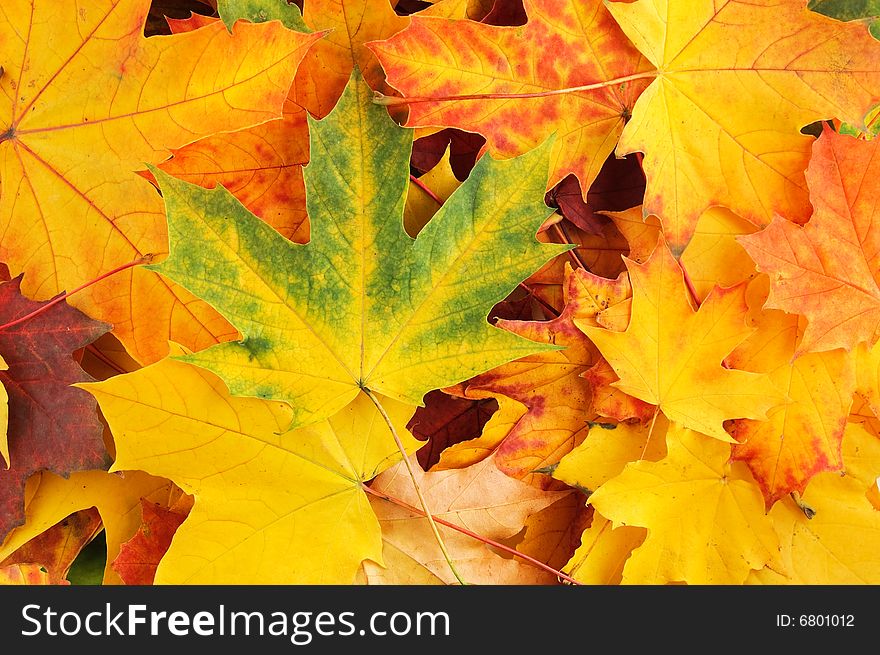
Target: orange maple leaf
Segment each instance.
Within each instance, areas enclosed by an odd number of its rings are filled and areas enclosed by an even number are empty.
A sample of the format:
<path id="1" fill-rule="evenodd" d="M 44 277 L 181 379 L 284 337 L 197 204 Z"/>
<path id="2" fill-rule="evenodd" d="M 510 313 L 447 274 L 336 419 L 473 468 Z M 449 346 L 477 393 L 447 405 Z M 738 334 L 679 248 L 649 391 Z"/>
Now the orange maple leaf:
<path id="1" fill-rule="evenodd" d="M 539 94 L 646 73 L 651 68 L 624 36 L 600 0 L 524 0 L 528 21 L 524 27 L 498 27 L 467 20 L 413 17 L 408 28 L 387 41 L 371 44 L 388 76 L 389 83 L 410 98 L 408 127 L 451 126 L 486 135 L 490 152 L 503 157 L 516 156 L 544 141 L 552 133 L 557 132 L 548 184 L 551 188 L 570 173 L 577 175 L 585 192 L 613 149 L 639 93 L 647 84 L 642 78 L 590 90 L 539 97 L 436 101 L 423 99 L 474 94 Z"/>
<path id="2" fill-rule="evenodd" d="M 880 187 L 880 140 L 866 142 L 835 133 L 827 128 L 816 142 L 807 175 L 814 212 L 808 224 L 802 228 L 779 216 L 763 231 L 739 239 L 761 270 L 769 274 L 771 279 L 770 293 L 766 306 L 805 316 L 809 322 L 795 355 L 838 348 L 851 349 L 862 341 L 871 347 L 880 337 L 880 235 L 875 226 L 877 199 Z"/>
<path id="3" fill-rule="evenodd" d="M 167 157 L 168 150 L 215 132 L 236 129 L 277 117 L 298 63 L 318 35 L 295 34 L 276 22 L 259 25 L 239 24 L 231 36 L 220 23 L 187 34 L 144 39 L 142 31 L 150 0 L 119 0 L 90 6 L 41 0 L 4 0 L 0 13 L 0 48 L 5 73 L 0 80 L 0 169 L 4 192 L 0 200 L 0 256 L 14 271 L 25 269 L 25 292 L 32 297 L 48 297 L 148 253 L 161 254 L 167 251 L 167 234 L 161 200 L 148 183 L 132 172 Z M 126 271 L 76 296 L 72 303 L 93 316 L 114 324 L 117 336 L 141 363 L 165 356 L 168 338 L 199 349 L 236 333 L 211 307 L 141 267 Z"/>
<path id="4" fill-rule="evenodd" d="M 749 288 L 751 319 L 757 330 L 725 360 L 731 366 L 767 374 L 780 392 L 788 396 L 792 402 L 770 410 L 766 421 L 738 419 L 730 426 L 731 434 L 741 443 L 734 446 L 733 458 L 746 462 L 763 492 L 768 508 L 781 498 L 793 491 L 803 492 L 809 480 L 819 472 L 839 470 L 842 466 L 841 443 L 856 384 L 853 359 L 841 350 L 821 353 L 808 353 L 792 362 L 805 319 L 775 310 L 759 310 L 767 294 L 767 278 L 761 275 Z"/>

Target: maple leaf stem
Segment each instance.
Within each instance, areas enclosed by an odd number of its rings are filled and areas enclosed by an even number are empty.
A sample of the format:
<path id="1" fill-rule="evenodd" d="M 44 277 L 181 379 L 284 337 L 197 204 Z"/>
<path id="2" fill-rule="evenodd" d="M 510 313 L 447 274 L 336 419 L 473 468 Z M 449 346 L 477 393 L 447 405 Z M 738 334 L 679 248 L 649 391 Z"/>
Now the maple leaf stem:
<path id="1" fill-rule="evenodd" d="M 560 239 L 563 244 L 572 244 L 573 242 L 564 227 L 558 223 L 554 223 L 551 227 Z M 575 266 L 585 270 L 589 270 L 586 265 L 582 262 L 577 254 L 574 250 L 567 251 Z"/>
<path id="2" fill-rule="evenodd" d="M 452 573 L 461 585 L 467 585 L 455 566 L 429 507 L 416 478 L 410 459 L 392 421 L 377 397 L 367 387 L 360 387 L 375 405 L 386 423 L 402 456 L 404 464 L 410 477 L 422 508 L 425 517 L 428 521 L 440 549 Z"/>
<path id="3" fill-rule="evenodd" d="M 406 105 L 429 102 L 435 102 L 475 100 L 510 99 L 523 99 L 547 97 L 594 90 L 616 85 L 640 79 L 653 79 L 658 75 L 657 70 L 629 75 L 600 82 L 579 86 L 540 92 L 524 93 L 495 93 L 458 95 L 427 97 L 411 97 L 403 98 L 384 95 L 380 92 L 374 91 L 373 103 L 388 106 Z"/>
<path id="4" fill-rule="evenodd" d="M 136 260 L 112 269 L 68 292 L 63 292 L 32 312 L 0 326 L 0 331 L 8 329 L 31 319 L 44 312 L 73 295 L 99 282 L 120 272 L 151 261 L 153 255 L 146 255 Z"/>
<path id="5" fill-rule="evenodd" d="M 553 316 L 558 318 L 561 313 L 553 307 L 536 295 L 534 291 L 524 283 L 521 282 L 517 285 L 524 290 L 540 305 Z"/>
<path id="6" fill-rule="evenodd" d="M 655 409 L 645 443 L 645 444 L 639 457 L 639 460 L 643 460 L 651 440 L 658 415 L 660 411 L 658 405 Z"/>
<path id="7" fill-rule="evenodd" d="M 410 177 L 410 181 L 414 184 L 433 200 L 440 206 L 442 206 L 443 202 L 433 191 L 418 178 L 411 174 Z"/>
<path id="8" fill-rule="evenodd" d="M 554 568 L 543 562 L 504 544 L 478 534 L 468 529 L 438 517 L 434 517 L 435 521 L 442 525 L 516 557 L 520 558 L 534 566 L 550 573 L 574 585 L 582 584 L 570 576 Z M 361 485 L 367 493 L 392 503 L 416 514 L 424 516 L 423 511 L 397 498 L 371 488 L 367 484 Z"/>

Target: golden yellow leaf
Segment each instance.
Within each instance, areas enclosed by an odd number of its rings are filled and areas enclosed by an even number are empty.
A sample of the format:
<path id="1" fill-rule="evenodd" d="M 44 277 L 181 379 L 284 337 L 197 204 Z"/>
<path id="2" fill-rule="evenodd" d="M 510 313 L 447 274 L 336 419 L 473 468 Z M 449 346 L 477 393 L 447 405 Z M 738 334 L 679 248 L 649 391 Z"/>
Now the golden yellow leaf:
<path id="1" fill-rule="evenodd" d="M 733 441 L 723 428 L 723 421 L 734 418 L 766 418 L 767 410 L 785 401 L 766 376 L 722 367 L 722 360 L 754 330 L 745 324 L 745 284 L 726 289 L 716 287 L 696 311 L 691 307 L 680 267 L 667 246 L 662 242 L 643 265 L 626 259 L 633 291 L 632 316 L 625 333 L 593 327 L 575 319 L 575 323 L 592 340 L 620 378 L 614 386 L 630 395 L 657 406 L 672 421 L 724 441 Z"/>
<path id="2" fill-rule="evenodd" d="M 614 527 L 610 521 L 594 511 L 592 524 L 584 532 L 579 547 L 563 570 L 582 584 L 601 585 L 619 584 L 623 578 L 624 567 L 633 550 L 643 544 L 648 533 L 645 528 L 626 526 Z"/>
<path id="3" fill-rule="evenodd" d="M 644 213 L 659 216 L 672 251 L 678 256 L 690 240 L 699 217 L 708 206 L 723 205 L 756 225 L 765 226 L 776 212 L 800 222 L 810 215 L 804 175 L 812 138 L 799 132 L 803 125 L 833 117 L 862 126 L 864 115 L 880 95 L 880 46 L 862 25 L 841 23 L 807 10 L 803 0 L 689 0 L 639 0 L 633 3 L 611 2 L 607 6 L 627 36 L 658 70 L 657 77 L 638 99 L 616 149 L 619 155 L 643 151 L 647 185 Z"/>
<path id="4" fill-rule="evenodd" d="M 668 427 L 668 421 L 661 414 L 653 426 L 639 423 L 621 423 L 613 427 L 593 426 L 584 442 L 561 460 L 553 472 L 553 476 L 569 485 L 583 489 L 590 493 L 621 473 L 628 463 L 644 460 L 653 462 L 662 459 L 666 454 L 666 435 Z"/>
<path id="5" fill-rule="evenodd" d="M 380 527 L 360 486 L 399 459 L 395 444 L 371 401 L 363 393 L 330 419 L 287 433 L 293 411 L 283 402 L 231 397 L 222 382 L 211 372 L 167 358 L 142 370 L 85 386 L 97 399 L 116 439 L 117 457 L 113 470 L 139 469 L 169 478 L 195 497 L 195 504 L 156 571 L 156 584 L 214 583 L 351 583 L 363 559 L 381 560 Z M 401 435 L 413 408 L 383 397 L 382 401 Z"/>
<path id="6" fill-rule="evenodd" d="M 778 559 L 778 539 L 771 522 L 765 514 L 762 496 L 744 464 L 729 462 L 730 445 L 672 424 L 667 435 L 668 456 L 658 462 L 640 461 L 628 464 L 621 474 L 598 488 L 589 499 L 598 512 L 612 521 L 615 527 L 622 525 L 648 528 L 648 536 L 643 544 L 634 550 L 624 569 L 623 583 L 652 584 L 682 581 L 691 584 L 741 584 L 752 569 L 759 569 Z"/>
<path id="7" fill-rule="evenodd" d="M 453 193 L 461 184 L 454 175 L 450 162 L 450 151 L 448 147 L 443 156 L 436 166 L 419 177 L 417 182 L 411 181 L 408 190 L 404 212 L 404 226 L 407 233 L 411 236 L 415 237 Z"/>
<path id="8" fill-rule="evenodd" d="M 868 485 L 876 485 L 876 477 L 880 472 L 880 442 L 857 425 L 849 424 L 842 446 L 846 474 L 824 473 L 816 476 L 809 484 L 800 502 L 815 514 L 810 519 L 792 498 L 787 498 L 774 506 L 769 515 L 782 547 L 781 557 L 782 565 L 770 567 L 752 573 L 747 582 L 754 584 L 880 584 L 880 513 L 865 496 Z"/>

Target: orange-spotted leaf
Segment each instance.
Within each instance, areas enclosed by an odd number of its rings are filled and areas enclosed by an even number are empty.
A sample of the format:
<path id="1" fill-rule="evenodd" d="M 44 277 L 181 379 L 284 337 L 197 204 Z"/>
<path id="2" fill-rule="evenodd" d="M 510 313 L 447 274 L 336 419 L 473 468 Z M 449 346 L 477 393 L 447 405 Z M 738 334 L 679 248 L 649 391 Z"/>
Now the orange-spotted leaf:
<path id="1" fill-rule="evenodd" d="M 880 138 L 867 142 L 826 130 L 815 143 L 807 175 L 814 212 L 807 225 L 800 227 L 778 216 L 767 228 L 757 234 L 741 237 L 740 241 L 761 270 L 771 275 L 771 287 L 767 306 L 806 316 L 808 323 L 796 354 L 842 348 L 849 350 L 862 341 L 871 347 L 880 337 L 880 234 L 876 228 L 877 198 L 880 187 Z"/>
<path id="2" fill-rule="evenodd" d="M 768 507 L 792 491 L 803 492 L 810 479 L 820 472 L 839 470 L 843 465 L 840 448 L 856 384 L 853 359 L 841 350 L 819 353 L 808 353 L 793 360 L 805 321 L 800 317 L 775 310 L 760 311 L 760 307 L 766 297 L 766 277 L 762 276 L 750 286 L 752 318 L 756 331 L 725 360 L 730 366 L 767 374 L 778 390 L 792 401 L 770 410 L 766 421 L 738 419 L 730 426 L 731 435 L 739 442 L 733 449 L 733 458 L 746 462 L 763 492 Z"/>
<path id="3" fill-rule="evenodd" d="M 470 21 L 415 16 L 406 30 L 384 42 L 371 45 L 386 72 L 390 86 L 419 101 L 409 104 L 408 126 L 455 127 L 487 136 L 489 151 L 505 158 L 518 155 L 544 141 L 553 132 L 558 136 L 553 150 L 549 188 L 572 172 L 587 190 L 613 149 L 639 93 L 646 85 L 646 80 L 638 79 L 591 90 L 540 97 L 461 100 L 423 100 L 464 95 L 544 93 L 645 73 L 651 67 L 624 36 L 600 0 L 524 0 L 528 21 L 523 27 L 498 27 Z"/>
<path id="4" fill-rule="evenodd" d="M 99 512 L 94 508 L 88 508 L 73 513 L 20 547 L 0 562 L 0 567 L 6 567 L 15 564 L 40 564 L 48 575 L 48 584 L 65 584 L 70 567 L 82 550 L 103 528 Z"/>
<path id="5" fill-rule="evenodd" d="M 815 121 L 835 117 L 860 126 L 867 111 L 880 99 L 880 46 L 862 25 L 843 24 L 807 10 L 804 0 L 691 0 L 638 0 L 632 3 L 609 2 L 609 10 L 634 44 L 658 70 L 657 77 L 638 99 L 617 147 L 618 155 L 642 151 L 648 182 L 644 210 L 661 218 L 667 240 L 678 257 L 691 238 L 699 216 L 710 206 L 723 205 L 757 225 L 766 226 L 777 212 L 801 223 L 808 216 L 809 206 L 804 178 L 812 138 L 801 133 L 801 128 Z"/>
<path id="6" fill-rule="evenodd" d="M 528 412 L 528 408 L 522 403 L 503 395 L 482 389 L 465 387 L 461 394 L 462 398 L 497 402 L 498 409 L 485 424 L 479 436 L 461 441 L 448 447 L 440 453 L 439 461 L 432 467 L 433 471 L 463 468 L 490 457 L 517 426 L 521 418 Z"/>
<path id="7" fill-rule="evenodd" d="M 15 585 L 47 585 L 52 584 L 51 578 L 49 573 L 42 565 L 36 564 L 15 564 L 7 566 L 0 567 L 0 586 Z M 61 584 L 70 584 L 63 580 Z"/>
<path id="8" fill-rule="evenodd" d="M 880 584 L 880 560 L 876 557 L 880 544 L 880 513 L 866 497 L 866 489 L 869 484 L 876 488 L 876 479 L 880 471 L 880 442 L 854 424 L 847 429 L 843 444 L 844 475 L 834 472 L 818 474 L 809 484 L 799 504 L 789 497 L 775 504 L 769 515 L 781 546 L 780 563 L 752 573 L 747 581 L 751 584 L 847 584 Z"/>
<path id="9" fill-rule="evenodd" d="M 172 157 L 159 165 L 160 169 L 178 178 L 209 189 L 221 184 L 250 210 L 292 241 L 303 243 L 308 242 L 309 232 L 302 168 L 309 160 L 308 128 L 305 110 L 289 100 L 284 104 L 284 117 L 248 129 L 213 135 L 172 151 Z"/>
<path id="10" fill-rule="evenodd" d="M 120 546 L 119 553 L 111 565 L 113 569 L 126 585 L 149 585 L 153 583 L 157 567 L 170 546 L 174 534 L 187 517 L 191 506 L 191 502 L 179 507 L 164 507 L 159 504 L 142 500 L 141 505 L 143 521 L 136 534 Z"/>
<path id="11" fill-rule="evenodd" d="M 582 439 L 592 416 L 592 389 L 582 376 L 598 360 L 595 348 L 574 323 L 575 319 L 592 320 L 620 290 L 614 282 L 600 278 L 582 269 L 568 269 L 565 287 L 565 309 L 559 317 L 551 321 L 498 321 L 496 325 L 533 341 L 564 346 L 564 350 L 542 352 L 499 367 L 472 380 L 468 389 L 487 390 L 513 398 L 530 408 L 500 445 L 497 456 L 500 469 L 515 478 L 523 478 L 538 469 L 556 463 Z"/>

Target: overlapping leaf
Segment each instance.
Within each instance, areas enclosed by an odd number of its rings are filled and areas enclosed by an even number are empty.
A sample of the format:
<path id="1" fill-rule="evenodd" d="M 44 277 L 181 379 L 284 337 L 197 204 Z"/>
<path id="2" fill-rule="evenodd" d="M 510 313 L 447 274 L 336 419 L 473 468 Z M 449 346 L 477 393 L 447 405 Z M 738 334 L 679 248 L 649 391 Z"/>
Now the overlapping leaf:
<path id="1" fill-rule="evenodd" d="M 428 99 L 464 95 L 544 93 L 621 78 L 647 71 L 650 67 L 626 39 L 600 0 L 526 0 L 524 4 L 529 22 L 523 27 L 495 27 L 467 20 L 413 17 L 408 28 L 390 40 L 372 45 L 388 77 L 389 83 L 408 97 Z M 507 98 L 442 101 L 428 100 L 410 104 L 408 126 L 452 126 L 486 135 L 490 151 L 505 157 L 516 156 L 540 144 L 554 131 L 558 136 L 553 152 L 549 187 L 573 172 L 586 190 L 596 177 L 615 144 L 639 94 L 646 84 L 643 79 L 592 90 L 531 98 Z"/>
<path id="2" fill-rule="evenodd" d="M 144 255 L 166 252 L 166 232 L 159 197 L 134 171 L 165 158 L 169 150 L 208 134 L 239 128 L 276 117 L 298 63 L 317 36 L 293 33 L 277 22 L 258 25 L 240 24 L 230 36 L 221 23 L 174 37 L 145 39 L 141 33 L 150 0 L 105 0 L 85 6 L 72 1 L 12 0 L 0 8 L 0 57 L 5 73 L 0 79 L 0 173 L 4 189 L 0 201 L 0 256 L 15 272 L 26 271 L 24 292 L 33 297 L 48 297 Z M 200 348 L 233 334 L 228 325 L 208 307 L 144 269 L 129 270 L 77 296 L 74 303 L 92 315 L 113 324 L 117 335 L 139 361 L 152 361 L 167 353 L 167 338 Z"/>
<path id="3" fill-rule="evenodd" d="M 810 512 L 810 517 L 791 498 L 775 504 L 769 515 L 782 546 L 781 563 L 752 573 L 747 582 L 761 584 L 876 584 L 880 581 L 880 567 L 876 555 L 880 542 L 880 513 L 865 496 L 868 486 L 876 487 L 876 480 L 880 470 L 880 441 L 857 426 L 851 425 L 843 442 L 843 456 L 846 474 L 824 473 L 816 476 L 809 484 L 801 502 Z"/>
<path id="4" fill-rule="evenodd" d="M 65 584 L 71 566 L 81 551 L 102 529 L 100 514 L 94 507 L 75 512 L 47 530 L 36 536 L 0 562 L 0 568 L 19 564 L 37 564 L 44 568 L 48 575 L 50 584 Z"/>
<path id="5" fill-rule="evenodd" d="M 811 139 L 799 130 L 814 121 L 835 117 L 860 126 L 870 107 L 880 99 L 880 46 L 861 25 L 842 24 L 807 10 L 802 0 L 743 2 L 739 0 L 679 2 L 675 0 L 638 0 L 632 3 L 609 3 L 609 10 L 631 40 L 658 70 L 657 78 L 639 98 L 617 148 L 619 154 L 642 151 L 648 183 L 644 213 L 660 216 L 666 237 L 675 254 L 680 254 L 692 235 L 698 218 L 707 207 L 722 204 L 758 226 L 765 226 L 777 212 L 801 223 L 808 216 L 809 206 L 803 172 L 807 165 Z"/>
<path id="6" fill-rule="evenodd" d="M 292 244 L 253 216 L 224 189 L 208 191 L 158 173 L 168 211 L 171 255 L 155 269 L 214 306 L 245 336 L 241 341 L 225 343 L 183 358 L 222 377 L 233 394 L 288 401 L 293 409 L 291 428 L 326 419 L 350 403 L 365 388 L 415 406 L 429 390 L 445 387 L 520 356 L 549 349 L 489 325 L 485 319 L 490 308 L 532 271 L 565 248 L 540 245 L 533 236 L 548 212 L 542 201 L 549 146 L 505 163 L 483 158 L 467 180 L 414 241 L 404 233 L 402 219 L 409 177 L 408 168 L 411 134 L 393 123 L 382 108 L 372 104 L 370 88 L 355 78 L 334 111 L 322 122 L 310 122 L 312 159 L 305 171 L 312 236 L 309 245 Z"/>
<path id="7" fill-rule="evenodd" d="M 808 323 L 796 354 L 840 348 L 851 350 L 857 343 L 864 342 L 871 346 L 880 338 L 880 232 L 875 228 L 878 191 L 880 187 L 880 140 L 865 142 L 826 130 L 813 147 L 813 154 L 807 174 L 814 211 L 808 224 L 802 228 L 778 216 L 764 231 L 739 239 L 761 269 L 772 277 L 767 306 L 806 316 Z"/>
<path id="8" fill-rule="evenodd" d="M 73 351 L 91 343 L 108 330 L 108 326 L 89 318 L 64 302 L 55 304 L 32 318 L 0 330 L 0 351 L 9 369 L 0 372 L 0 379 L 9 396 L 9 469 L 0 468 L 0 540 L 24 520 L 24 488 L 29 475 L 44 469 L 66 476 L 75 471 L 106 467 L 108 463 L 102 435 L 103 427 L 97 415 L 94 400 L 86 393 L 68 385 L 91 380 L 73 358 Z M 0 324 L 6 325 L 48 304 L 30 300 L 20 294 L 21 277 L 0 284 Z"/>
<path id="9" fill-rule="evenodd" d="M 173 492 L 173 485 L 167 480 L 154 477 L 140 471 L 130 471 L 118 474 L 101 471 L 84 471 L 71 474 L 69 478 L 63 478 L 48 472 L 37 473 L 28 480 L 25 524 L 13 530 L 0 545 L 0 561 L 4 560 L 30 541 L 48 530 L 71 514 L 94 507 L 98 509 L 106 536 L 108 558 L 105 569 L 104 584 L 121 584 L 122 580 L 111 567 L 122 543 L 134 536 L 141 522 L 140 506 L 142 499 L 164 503 Z"/>
<path id="10" fill-rule="evenodd" d="M 740 443 L 734 447 L 734 458 L 747 462 L 764 494 L 768 507 L 792 491 L 803 492 L 808 481 L 819 472 L 838 470 L 843 466 L 840 447 L 856 384 L 853 360 L 840 350 L 821 353 L 808 353 L 794 360 L 799 338 L 803 333 L 803 319 L 774 310 L 753 313 L 756 330 L 726 361 L 730 366 L 768 374 L 778 390 L 790 399 L 789 403 L 770 410 L 766 421 L 736 419 L 731 427 L 731 434 Z M 760 306 L 766 294 L 766 278 L 753 284 L 756 305 Z"/>
<path id="11" fill-rule="evenodd" d="M 732 441 L 721 424 L 731 418 L 766 418 L 766 411 L 784 402 L 786 397 L 776 390 L 766 376 L 746 371 L 722 368 L 722 360 L 753 331 L 744 321 L 745 310 L 744 285 L 728 288 L 716 288 L 695 312 L 689 303 L 688 294 L 679 265 L 666 245 L 661 242 L 644 265 L 627 260 L 633 292 L 631 320 L 625 332 L 617 332 L 575 322 L 595 344 L 620 378 L 614 386 L 626 393 L 658 407 L 670 420 L 721 440 Z"/>
<path id="12" fill-rule="evenodd" d="M 313 47 L 306 56 L 294 84 L 294 100 L 318 118 L 326 116 L 335 105 L 346 86 L 354 68 L 360 70 L 366 81 L 377 91 L 387 91 L 382 71 L 372 52 L 363 45 L 370 41 L 387 39 L 407 26 L 409 20 L 396 15 L 388 0 L 311 0 L 304 4 L 304 20 L 313 30 L 330 30 L 328 36 Z"/>
<path id="13" fill-rule="evenodd" d="M 195 498 L 195 504 L 154 575 L 157 584 L 207 583 L 351 583 L 363 558 L 382 562 L 380 528 L 360 485 L 395 462 L 397 450 L 391 436 L 368 398 L 362 394 L 330 420 L 290 432 L 291 409 L 283 403 L 252 398 L 233 398 L 215 375 L 184 363 L 167 359 L 139 371 L 90 385 L 115 436 L 117 453 L 114 470 L 142 470 L 171 479 Z M 413 409 L 384 398 L 385 406 L 400 432 Z"/>
<path id="14" fill-rule="evenodd" d="M 434 515 L 486 538 L 501 541 L 521 532 L 528 516 L 560 499 L 566 492 L 544 492 L 507 477 L 496 468 L 495 459 L 491 457 L 465 468 L 418 475 L 418 482 Z M 436 542 L 424 517 L 381 498 L 371 497 L 371 503 L 382 526 L 384 568 L 370 561 L 364 564 L 366 579 L 372 584 L 455 584 L 455 579 Z M 468 584 L 545 584 L 553 580 L 553 575 L 515 559 L 503 558 L 472 537 L 441 525 L 444 541 L 459 574 Z M 418 506 L 418 501 L 411 481 L 399 465 L 379 476 L 371 486 L 377 492 L 389 495 L 412 506 Z"/>
<path id="15" fill-rule="evenodd" d="M 742 463 L 729 464 L 730 445 L 673 425 L 667 436 L 668 455 L 658 462 L 640 461 L 628 465 L 620 475 L 602 485 L 590 498 L 590 503 L 614 524 L 648 528 L 648 535 L 643 544 L 634 550 L 623 571 L 623 583 L 650 584 L 682 581 L 692 584 L 742 584 L 751 570 L 760 569 L 772 562 L 778 565 L 778 539 L 770 519 L 766 516 L 760 492 Z"/>

